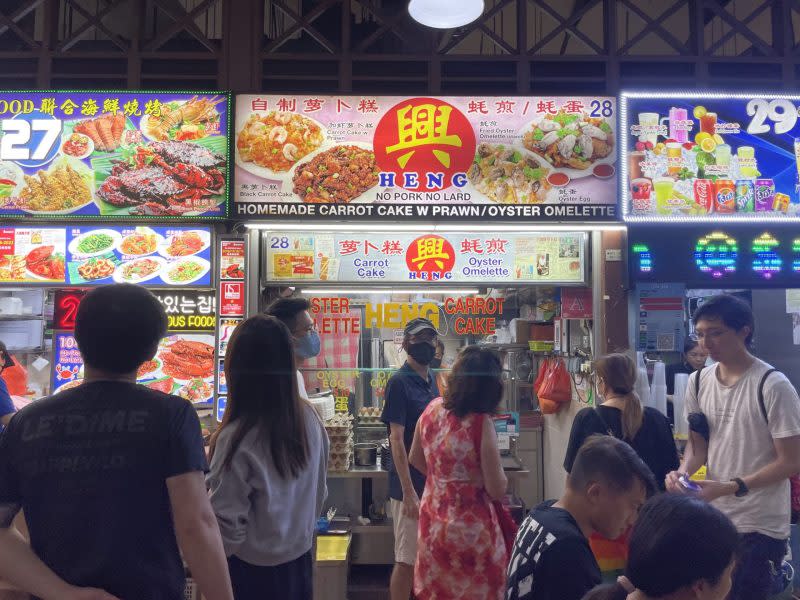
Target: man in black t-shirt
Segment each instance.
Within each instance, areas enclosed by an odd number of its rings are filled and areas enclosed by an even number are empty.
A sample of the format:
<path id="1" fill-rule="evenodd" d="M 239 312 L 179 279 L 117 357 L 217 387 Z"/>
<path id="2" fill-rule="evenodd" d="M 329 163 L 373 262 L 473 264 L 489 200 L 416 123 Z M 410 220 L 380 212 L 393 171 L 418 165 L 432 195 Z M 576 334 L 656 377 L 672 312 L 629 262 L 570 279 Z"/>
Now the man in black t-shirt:
<path id="1" fill-rule="evenodd" d="M 629 445 L 610 436 L 591 436 L 580 449 L 567 480 L 567 489 L 559 501 L 547 501 L 535 508 L 523 522 L 517 535 L 508 569 L 506 600 L 579 600 L 601 581 L 601 572 L 589 545 L 589 537 L 594 531 L 609 539 L 616 539 L 633 524 L 641 507 L 656 488 L 652 473 Z"/>
<path id="2" fill-rule="evenodd" d="M 155 355 L 159 341 L 166 333 L 166 315 L 155 297 L 142 287 L 125 284 L 100 287 L 84 297 L 77 312 L 75 335 L 85 364 L 85 380 L 80 386 L 31 404 L 16 414 L 0 438 L 0 578 L 44 600 L 182 600 L 185 580 L 179 547 L 206 600 L 233 600 L 219 529 L 206 492 L 203 474 L 207 467 L 198 418 L 190 402 L 136 384 L 137 367 Z M 32 544 L 27 545 L 10 524 L 20 508 L 24 510 Z"/>

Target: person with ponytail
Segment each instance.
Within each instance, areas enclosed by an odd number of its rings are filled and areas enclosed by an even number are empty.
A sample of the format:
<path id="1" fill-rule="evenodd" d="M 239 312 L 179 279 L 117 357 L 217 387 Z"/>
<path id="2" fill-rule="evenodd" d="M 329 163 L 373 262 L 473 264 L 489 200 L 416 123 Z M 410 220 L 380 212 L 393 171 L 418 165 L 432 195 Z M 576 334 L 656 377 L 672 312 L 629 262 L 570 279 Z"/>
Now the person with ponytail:
<path id="1" fill-rule="evenodd" d="M 671 494 L 661 494 L 648 502 L 642 510 L 630 536 L 630 558 L 623 576 L 616 583 L 597 587 L 586 595 L 582 600 L 724 600 L 732 588 L 732 573 L 738 542 L 738 533 L 732 522 L 720 511 L 701 500 L 690 496 Z"/>
<path id="2" fill-rule="evenodd" d="M 629 355 L 617 353 L 600 357 L 595 363 L 597 390 L 602 401 L 594 408 L 586 408 L 577 413 L 573 423 L 564 463 L 565 471 L 571 472 L 575 457 L 586 439 L 595 434 L 609 435 L 628 443 L 636 452 L 653 473 L 661 491 L 665 489 L 663 479 L 680 464 L 668 418 L 653 407 L 642 407 L 638 397 L 633 391 L 637 375 L 636 363 Z M 606 540 L 595 534 L 589 541 L 605 579 L 616 577 L 624 567 L 628 556 L 626 535 L 617 540 Z"/>

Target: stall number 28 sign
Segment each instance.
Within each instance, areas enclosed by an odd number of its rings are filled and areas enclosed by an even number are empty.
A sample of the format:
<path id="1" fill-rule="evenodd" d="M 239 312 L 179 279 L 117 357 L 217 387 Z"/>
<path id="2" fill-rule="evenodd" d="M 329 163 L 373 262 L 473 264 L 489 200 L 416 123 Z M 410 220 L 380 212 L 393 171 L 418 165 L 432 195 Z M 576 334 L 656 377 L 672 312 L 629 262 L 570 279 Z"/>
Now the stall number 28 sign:
<path id="1" fill-rule="evenodd" d="M 767 121 L 774 122 L 774 134 L 783 134 L 792 130 L 796 125 L 800 111 L 789 99 L 777 99 L 769 101 L 765 99 L 753 99 L 748 103 L 746 108 L 748 116 L 753 117 L 747 128 L 747 133 L 756 135 L 770 132 L 770 126 Z"/>
<path id="2" fill-rule="evenodd" d="M 1 133 L 0 138 L 0 160 L 24 163 L 30 163 L 29 166 L 36 166 L 47 162 L 52 159 L 62 132 L 62 126 L 61 121 L 50 118 L 36 118 L 31 115 L 21 115 L 17 118 L 0 120 Z"/>

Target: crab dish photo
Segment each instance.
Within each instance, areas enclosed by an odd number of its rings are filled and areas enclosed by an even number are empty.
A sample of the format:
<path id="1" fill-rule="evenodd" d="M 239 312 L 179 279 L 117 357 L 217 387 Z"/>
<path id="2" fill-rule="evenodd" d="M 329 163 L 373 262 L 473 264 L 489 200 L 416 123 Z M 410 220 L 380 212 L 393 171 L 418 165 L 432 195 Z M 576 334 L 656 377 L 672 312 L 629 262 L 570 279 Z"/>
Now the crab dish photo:
<path id="1" fill-rule="evenodd" d="M 136 147 L 127 161 L 118 161 L 97 192 L 98 196 L 115 207 L 133 207 L 130 214 L 143 215 L 180 215 L 215 210 L 218 199 L 214 197 L 224 192 L 225 177 L 222 171 L 227 163 L 225 157 L 197 144 L 178 141 L 159 141 Z"/>
<path id="2" fill-rule="evenodd" d="M 159 356 L 163 364 L 162 373 L 178 380 L 187 381 L 194 378 L 204 379 L 213 376 L 214 362 L 214 347 L 203 342 L 182 339 L 178 338 L 177 340 L 169 343 Z"/>

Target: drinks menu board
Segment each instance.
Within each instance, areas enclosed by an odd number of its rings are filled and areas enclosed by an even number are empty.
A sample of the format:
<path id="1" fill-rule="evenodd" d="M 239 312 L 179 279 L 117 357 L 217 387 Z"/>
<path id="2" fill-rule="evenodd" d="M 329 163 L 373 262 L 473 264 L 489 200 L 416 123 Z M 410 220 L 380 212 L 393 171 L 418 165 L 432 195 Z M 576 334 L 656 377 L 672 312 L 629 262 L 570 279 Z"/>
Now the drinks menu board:
<path id="1" fill-rule="evenodd" d="M 617 191 L 616 175 L 617 147 L 615 98 L 602 97 L 396 97 L 240 95 L 236 97 L 234 214 L 238 218 L 424 219 L 501 219 L 517 221 L 584 221 L 611 220 L 616 217 Z"/>
<path id="2" fill-rule="evenodd" d="M 29 92 L 0 92 L 0 217 L 64 219 L 85 218 L 223 218 L 227 216 L 229 95 L 224 93 L 98 91 L 33 91 Z"/>
<path id="3" fill-rule="evenodd" d="M 443 283 L 501 283 L 506 284 L 532 282 L 559 284 L 582 284 L 585 279 L 585 260 L 586 234 L 581 232 L 530 234 L 475 235 L 464 233 L 449 233 L 445 235 L 397 233 L 306 233 L 269 231 L 264 233 L 267 247 L 265 272 L 267 282 L 341 282 L 345 283 L 437 285 Z"/>
<path id="4" fill-rule="evenodd" d="M 798 192 L 800 181 L 800 96 L 724 94 L 696 92 L 668 93 L 623 93 L 621 99 L 623 210 L 626 220 L 668 220 L 681 219 L 723 221 L 737 219 L 800 219 L 800 198 Z"/>

